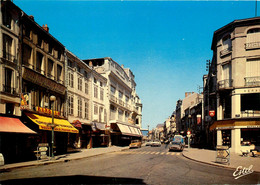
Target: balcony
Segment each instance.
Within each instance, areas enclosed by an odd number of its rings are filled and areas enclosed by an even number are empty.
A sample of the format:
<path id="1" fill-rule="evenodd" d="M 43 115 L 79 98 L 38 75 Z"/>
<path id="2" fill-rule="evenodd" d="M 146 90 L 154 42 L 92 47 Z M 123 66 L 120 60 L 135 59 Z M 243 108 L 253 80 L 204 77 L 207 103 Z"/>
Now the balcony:
<path id="1" fill-rule="evenodd" d="M 220 81 L 218 83 L 218 88 L 219 90 L 224 89 L 231 89 L 233 86 L 233 80 L 231 79 L 228 79 Z"/>
<path id="2" fill-rule="evenodd" d="M 247 43 L 245 44 L 245 48 L 246 50 L 255 49 L 259 49 L 260 47 L 260 42 L 250 42 L 252 43 Z"/>
<path id="3" fill-rule="evenodd" d="M 114 95 L 110 95 L 110 100 L 115 103 L 117 103 L 117 99 Z"/>
<path id="4" fill-rule="evenodd" d="M 124 102 L 120 99 L 119 100 L 119 105 L 124 106 Z"/>
<path id="5" fill-rule="evenodd" d="M 260 76 L 255 76 L 257 77 L 248 77 L 244 78 L 245 80 L 245 86 L 248 87 L 256 86 L 260 86 Z"/>
<path id="6" fill-rule="evenodd" d="M 3 92 L 14 95 L 18 95 L 14 87 L 13 89 L 11 86 L 3 84 Z"/>
<path id="7" fill-rule="evenodd" d="M 220 57 L 223 57 L 231 53 L 232 51 L 232 47 L 228 47 L 230 48 L 227 48 L 223 50 L 220 51 Z"/>
<path id="8" fill-rule="evenodd" d="M 17 60 L 15 56 L 8 52 L 4 50 L 3 51 L 3 57 L 5 60 L 13 62 L 17 64 Z"/>
<path id="9" fill-rule="evenodd" d="M 260 117 L 260 111 L 258 110 L 246 110 L 241 112 L 241 117 L 244 118 L 249 118 Z"/>

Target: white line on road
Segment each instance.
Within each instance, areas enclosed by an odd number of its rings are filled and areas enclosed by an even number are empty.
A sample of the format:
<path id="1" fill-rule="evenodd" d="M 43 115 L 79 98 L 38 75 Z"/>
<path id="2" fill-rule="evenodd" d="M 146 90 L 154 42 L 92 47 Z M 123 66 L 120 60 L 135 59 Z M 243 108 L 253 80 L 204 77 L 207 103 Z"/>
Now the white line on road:
<path id="1" fill-rule="evenodd" d="M 155 153 L 156 155 L 160 153 L 161 152 L 157 152 Z"/>
<path id="2" fill-rule="evenodd" d="M 160 155 L 164 155 L 165 153 L 166 152 L 161 152 Z"/>

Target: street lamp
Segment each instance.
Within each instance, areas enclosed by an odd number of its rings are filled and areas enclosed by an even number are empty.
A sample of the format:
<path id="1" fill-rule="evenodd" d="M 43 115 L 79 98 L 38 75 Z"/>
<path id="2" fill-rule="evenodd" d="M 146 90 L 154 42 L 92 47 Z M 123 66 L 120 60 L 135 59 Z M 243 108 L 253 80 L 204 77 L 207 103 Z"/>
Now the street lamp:
<path id="1" fill-rule="evenodd" d="M 53 152 L 54 144 L 54 126 L 55 128 L 54 119 L 54 102 L 56 99 L 56 98 L 53 94 L 51 97 L 50 95 L 50 100 L 52 103 L 51 107 L 52 109 L 52 124 L 50 125 L 52 129 L 52 136 L 51 140 L 52 138 L 51 143 L 51 157 L 53 160 L 54 156 L 54 150 Z"/>

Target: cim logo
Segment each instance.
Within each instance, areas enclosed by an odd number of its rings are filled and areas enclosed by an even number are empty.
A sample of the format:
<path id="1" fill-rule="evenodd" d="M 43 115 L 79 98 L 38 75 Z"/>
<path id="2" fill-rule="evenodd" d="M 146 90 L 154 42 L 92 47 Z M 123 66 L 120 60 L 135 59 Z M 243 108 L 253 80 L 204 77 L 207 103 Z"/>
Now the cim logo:
<path id="1" fill-rule="evenodd" d="M 215 110 L 210 110 L 209 112 L 209 116 L 212 117 L 216 116 L 215 115 Z"/>

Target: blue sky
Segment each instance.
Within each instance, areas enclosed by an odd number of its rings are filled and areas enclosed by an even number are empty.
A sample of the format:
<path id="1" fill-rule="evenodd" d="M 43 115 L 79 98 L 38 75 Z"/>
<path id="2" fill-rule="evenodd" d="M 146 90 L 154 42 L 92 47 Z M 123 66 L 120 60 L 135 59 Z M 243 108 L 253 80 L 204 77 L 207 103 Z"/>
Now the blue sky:
<path id="1" fill-rule="evenodd" d="M 255 1 L 64 1 L 60 0 L 52 1 L 45 0 L 41 1 L 23 0 L 14 0 L 14 3 L 29 15 L 33 15 L 37 23 L 41 25 L 48 24 L 51 34 L 63 44 L 69 50 L 82 59 L 109 57 L 133 71 L 137 85 L 137 91 L 143 103 L 143 129 L 150 125 L 150 129 L 163 122 L 170 116 L 175 109 L 177 99 L 184 99 L 184 92 L 198 92 L 198 86 L 202 86 L 202 77 L 206 72 L 206 60 L 212 58 L 211 44 L 214 31 L 231 22 L 237 19 L 251 18 L 255 16 Z M 259 7 L 258 9 L 258 15 L 260 15 Z"/>

